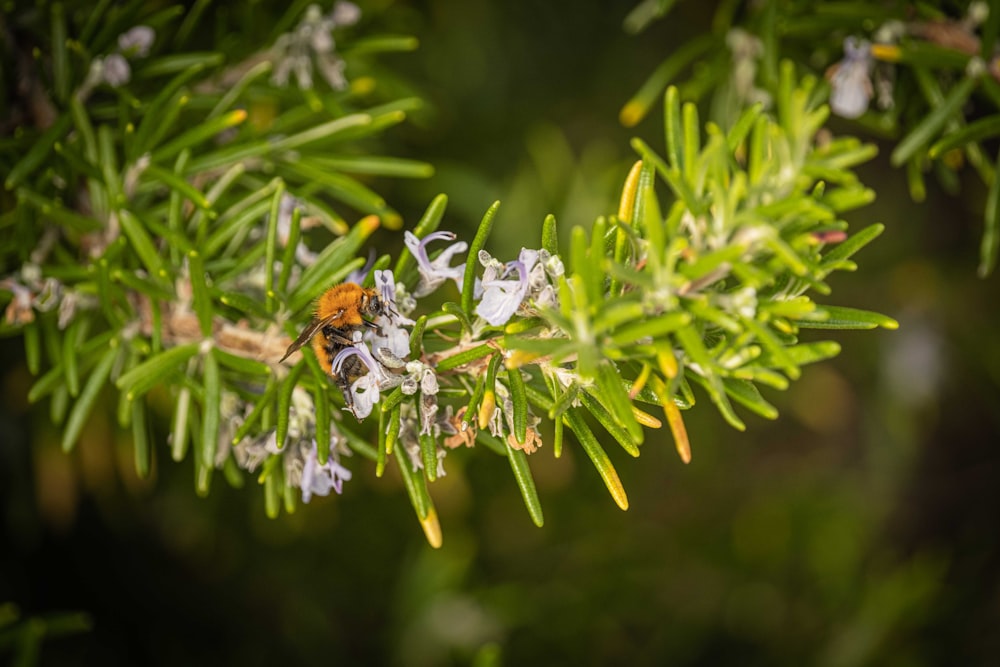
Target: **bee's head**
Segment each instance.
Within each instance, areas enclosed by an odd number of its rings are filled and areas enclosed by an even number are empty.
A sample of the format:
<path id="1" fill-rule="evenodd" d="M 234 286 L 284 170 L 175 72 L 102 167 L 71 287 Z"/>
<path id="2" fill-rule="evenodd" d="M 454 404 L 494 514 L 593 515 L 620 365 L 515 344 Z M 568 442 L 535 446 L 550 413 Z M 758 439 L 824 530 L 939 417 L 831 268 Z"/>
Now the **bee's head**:
<path id="1" fill-rule="evenodd" d="M 369 290 L 363 297 L 361 310 L 367 315 L 372 316 L 379 315 L 384 313 L 384 302 L 377 290 Z"/>

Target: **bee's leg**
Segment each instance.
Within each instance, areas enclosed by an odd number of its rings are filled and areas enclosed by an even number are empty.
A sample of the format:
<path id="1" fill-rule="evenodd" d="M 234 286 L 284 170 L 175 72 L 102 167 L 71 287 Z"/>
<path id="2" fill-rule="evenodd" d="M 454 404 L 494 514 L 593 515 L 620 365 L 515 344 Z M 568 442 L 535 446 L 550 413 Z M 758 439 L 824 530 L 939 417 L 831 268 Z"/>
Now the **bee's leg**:
<path id="1" fill-rule="evenodd" d="M 384 336 L 382 328 L 373 322 L 367 320 L 363 320 L 363 325 L 370 329 L 374 330 L 379 336 Z"/>
<path id="2" fill-rule="evenodd" d="M 354 342 L 349 334 L 349 332 L 341 329 L 329 326 L 324 328 L 322 333 L 330 343 L 334 343 L 341 346 L 350 346 L 354 345 Z"/>
<path id="3" fill-rule="evenodd" d="M 342 373 L 336 375 L 335 378 L 336 382 L 342 393 L 345 402 L 345 406 L 357 419 L 357 414 L 355 410 L 354 399 L 351 387 L 351 380 Z"/>

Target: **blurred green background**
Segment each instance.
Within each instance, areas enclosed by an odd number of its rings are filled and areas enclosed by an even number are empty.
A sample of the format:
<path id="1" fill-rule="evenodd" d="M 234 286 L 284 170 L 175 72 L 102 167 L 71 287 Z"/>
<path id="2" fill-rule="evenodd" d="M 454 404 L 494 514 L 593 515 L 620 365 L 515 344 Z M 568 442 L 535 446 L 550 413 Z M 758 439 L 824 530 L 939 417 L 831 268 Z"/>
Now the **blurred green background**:
<path id="1" fill-rule="evenodd" d="M 888 167 L 889 145 L 861 174 L 879 200 L 850 217 L 856 227 L 881 220 L 888 231 L 859 257 L 859 273 L 834 276 L 832 302 L 883 311 L 900 320 L 900 330 L 838 334 L 842 356 L 810 368 L 788 392 L 764 394 L 783 414 L 774 424 L 747 414 L 748 432 L 730 430 L 706 402 L 685 415 L 694 453 L 691 465 L 680 464 L 668 433 L 650 434 L 638 461 L 609 448 L 632 502 L 628 513 L 618 511 L 591 465 L 571 443 L 557 461 L 548 445 L 530 458 L 545 512 L 545 528 L 533 527 L 506 464 L 484 449 L 455 452 L 447 460 L 448 475 L 432 486 L 446 540 L 441 551 L 428 548 L 397 475 L 376 479 L 368 461 L 348 462 L 356 475 L 340 497 L 316 499 L 294 515 L 267 521 L 257 489 L 233 490 L 218 482 L 206 500 L 194 496 L 192 464 L 173 465 L 161 448 L 150 480 L 135 479 L 129 439 L 108 417 L 96 419 L 71 457 L 62 454 L 46 407 L 25 404 L 29 378 L 18 339 L 0 342 L 0 511 L 0 601 L 15 602 L 26 615 L 76 609 L 90 614 L 94 627 L 86 633 L 44 642 L 41 665 L 363 664 L 908 665 L 990 664 L 1000 652 L 1000 277 L 975 278 L 984 192 L 970 180 L 958 199 L 932 189 L 923 205 L 910 202 L 902 173 Z M 632 161 L 627 138 L 637 135 L 658 146 L 663 133 L 657 112 L 631 131 L 617 125 L 618 109 L 673 47 L 706 27 L 712 3 L 686 3 L 636 38 L 619 28 L 632 3 L 559 0 L 540 4 L 430 0 L 386 9 L 384 27 L 420 37 L 421 50 L 383 59 L 431 103 L 427 111 L 389 135 L 390 153 L 426 159 L 438 168 L 430 181 L 375 184 L 411 225 L 434 193 L 446 192 L 451 202 L 443 225 L 468 238 L 488 205 L 503 200 L 491 248 L 503 258 L 537 237 L 544 214 L 555 213 L 563 231 L 615 209 L 617 191 Z M 374 243 L 398 248 L 400 239 L 385 231 Z"/>

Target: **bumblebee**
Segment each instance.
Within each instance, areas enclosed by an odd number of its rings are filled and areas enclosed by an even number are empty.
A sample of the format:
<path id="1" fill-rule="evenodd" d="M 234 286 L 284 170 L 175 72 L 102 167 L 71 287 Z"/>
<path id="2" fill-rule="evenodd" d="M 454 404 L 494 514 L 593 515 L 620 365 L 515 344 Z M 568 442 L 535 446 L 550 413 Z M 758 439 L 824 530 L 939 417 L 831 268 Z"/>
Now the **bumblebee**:
<path id="1" fill-rule="evenodd" d="M 313 320 L 289 346 L 279 363 L 312 340 L 312 347 L 321 366 L 327 374 L 331 374 L 333 360 L 341 350 L 354 344 L 353 335 L 364 328 L 379 329 L 369 318 L 390 314 L 390 307 L 376 289 L 364 288 L 357 284 L 348 282 L 336 285 L 325 292 L 318 300 Z M 353 381 L 363 375 L 364 365 L 357 356 L 352 356 L 345 360 L 335 378 L 343 393 L 349 410 L 353 404 L 350 388 Z"/>

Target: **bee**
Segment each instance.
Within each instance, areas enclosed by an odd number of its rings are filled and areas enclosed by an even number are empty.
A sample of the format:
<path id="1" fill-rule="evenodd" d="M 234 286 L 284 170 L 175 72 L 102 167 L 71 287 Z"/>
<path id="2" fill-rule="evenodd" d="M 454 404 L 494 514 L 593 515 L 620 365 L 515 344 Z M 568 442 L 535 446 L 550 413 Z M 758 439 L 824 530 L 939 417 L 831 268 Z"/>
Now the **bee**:
<path id="1" fill-rule="evenodd" d="M 341 350 L 354 344 L 354 332 L 367 328 L 378 330 L 378 326 L 369 319 L 382 315 L 389 315 L 391 308 L 376 289 L 365 288 L 355 283 L 340 283 L 326 291 L 318 300 L 313 320 L 289 346 L 279 364 L 310 341 L 320 365 L 327 374 L 331 374 L 333 360 Z M 352 394 L 350 389 L 352 382 L 363 375 L 364 365 L 356 355 L 345 360 L 335 378 L 344 395 L 348 408 L 352 409 Z"/>

